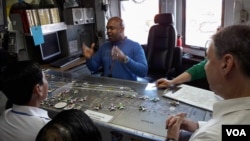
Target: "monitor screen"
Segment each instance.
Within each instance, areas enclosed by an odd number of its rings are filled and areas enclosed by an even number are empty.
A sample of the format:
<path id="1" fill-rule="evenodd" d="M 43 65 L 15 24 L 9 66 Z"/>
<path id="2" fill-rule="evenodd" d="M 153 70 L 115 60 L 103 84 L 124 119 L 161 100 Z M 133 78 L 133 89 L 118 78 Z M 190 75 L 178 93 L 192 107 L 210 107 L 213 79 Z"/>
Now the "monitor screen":
<path id="1" fill-rule="evenodd" d="M 6 5 L 5 0 L 0 0 L 0 32 L 3 32 L 7 30 L 7 18 L 6 9 Z"/>
<path id="2" fill-rule="evenodd" d="M 44 43 L 40 45 L 41 56 L 43 61 L 50 60 L 60 55 L 61 55 L 61 49 L 59 40 L 57 32 L 53 32 L 55 33 L 52 33 L 44 35 Z"/>

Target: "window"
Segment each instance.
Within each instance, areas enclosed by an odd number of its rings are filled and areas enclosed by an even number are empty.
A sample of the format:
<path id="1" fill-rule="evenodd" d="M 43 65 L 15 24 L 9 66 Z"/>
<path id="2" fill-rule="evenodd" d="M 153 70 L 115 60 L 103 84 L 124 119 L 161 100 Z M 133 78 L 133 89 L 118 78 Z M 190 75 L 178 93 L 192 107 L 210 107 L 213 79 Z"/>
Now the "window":
<path id="1" fill-rule="evenodd" d="M 131 0 L 127 1 L 122 1 L 120 2 L 121 6 L 121 17 L 124 21 L 125 25 L 125 35 L 129 38 L 140 43 L 141 44 L 145 44 L 147 43 L 148 33 L 150 28 L 154 23 L 154 16 L 159 13 L 159 1 L 157 0 Z"/>
<path id="2" fill-rule="evenodd" d="M 222 22 L 222 12 L 223 8 L 222 6 L 223 0 L 183 0 L 184 4 L 185 19 L 184 26 L 184 42 L 185 46 L 187 46 L 197 48 L 205 48 L 205 45 L 210 38 L 217 30 L 217 28 L 221 26 Z"/>

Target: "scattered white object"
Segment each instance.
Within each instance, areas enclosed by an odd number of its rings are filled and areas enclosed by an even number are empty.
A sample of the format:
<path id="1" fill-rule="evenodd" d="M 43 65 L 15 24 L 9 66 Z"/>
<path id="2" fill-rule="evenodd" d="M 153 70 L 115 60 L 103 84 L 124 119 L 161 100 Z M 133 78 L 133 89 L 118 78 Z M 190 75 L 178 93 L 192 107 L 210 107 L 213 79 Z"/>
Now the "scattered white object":
<path id="1" fill-rule="evenodd" d="M 67 104 L 66 102 L 60 102 L 56 104 L 55 103 L 54 107 L 60 109 L 60 108 L 64 108 Z"/>

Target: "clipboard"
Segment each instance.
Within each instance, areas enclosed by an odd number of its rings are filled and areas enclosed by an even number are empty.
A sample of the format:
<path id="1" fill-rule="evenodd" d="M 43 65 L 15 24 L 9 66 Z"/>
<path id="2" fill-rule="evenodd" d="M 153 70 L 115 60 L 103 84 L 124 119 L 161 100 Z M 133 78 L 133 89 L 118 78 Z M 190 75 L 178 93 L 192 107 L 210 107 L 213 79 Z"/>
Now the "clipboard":
<path id="1" fill-rule="evenodd" d="M 177 91 L 165 90 L 163 93 L 163 97 L 165 97 L 173 99 L 178 101 L 183 102 L 187 104 L 211 111 L 213 111 L 213 105 L 214 103 L 219 101 L 223 99 L 211 91 L 195 87 L 184 84 L 182 84 L 178 86 L 177 85 L 178 89 Z"/>

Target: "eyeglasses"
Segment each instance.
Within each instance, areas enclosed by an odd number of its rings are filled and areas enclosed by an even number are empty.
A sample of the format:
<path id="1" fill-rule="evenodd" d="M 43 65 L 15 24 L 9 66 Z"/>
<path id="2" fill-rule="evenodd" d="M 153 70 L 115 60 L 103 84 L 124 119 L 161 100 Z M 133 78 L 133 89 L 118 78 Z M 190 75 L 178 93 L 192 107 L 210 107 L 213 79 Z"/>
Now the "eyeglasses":
<path id="1" fill-rule="evenodd" d="M 212 42 L 212 40 L 207 40 L 205 44 L 205 49 L 207 50 L 211 44 Z"/>
<path id="2" fill-rule="evenodd" d="M 204 49 L 205 53 L 205 58 L 207 55 L 207 50 L 210 46 L 212 42 L 212 40 L 207 40 L 205 44 L 205 51 Z"/>

